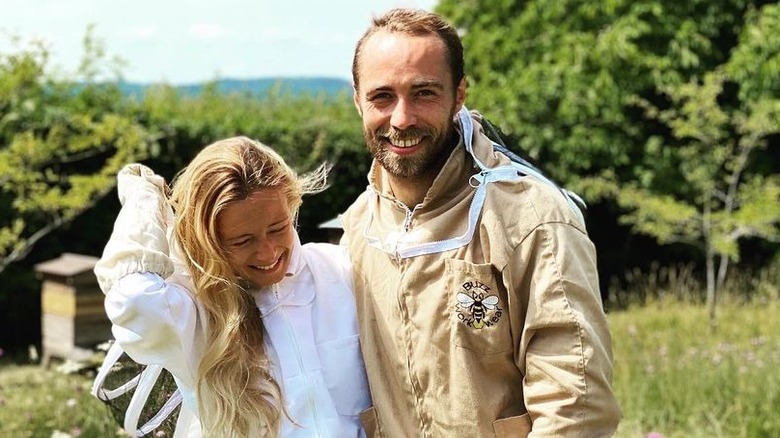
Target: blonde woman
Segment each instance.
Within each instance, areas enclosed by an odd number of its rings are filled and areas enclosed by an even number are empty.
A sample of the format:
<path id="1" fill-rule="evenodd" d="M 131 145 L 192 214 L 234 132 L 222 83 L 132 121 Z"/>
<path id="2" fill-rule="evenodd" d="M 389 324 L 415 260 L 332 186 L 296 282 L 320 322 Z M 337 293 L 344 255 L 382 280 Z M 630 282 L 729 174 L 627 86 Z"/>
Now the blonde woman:
<path id="1" fill-rule="evenodd" d="M 357 414 L 371 405 L 358 339 L 349 261 L 343 248 L 327 244 L 300 244 L 295 226 L 302 195 L 324 190 L 326 167 L 299 177 L 273 149 L 242 136 L 216 142 L 204 148 L 175 180 L 168 200 L 164 180 L 140 164 L 127 165 L 118 175 L 118 195 L 123 206 L 95 272 L 106 297 L 105 305 L 117 341 L 136 362 L 162 365 L 172 373 L 183 395 L 183 407 L 177 424 L 176 437 L 256 437 L 260 436 L 343 437 L 365 436 Z"/>

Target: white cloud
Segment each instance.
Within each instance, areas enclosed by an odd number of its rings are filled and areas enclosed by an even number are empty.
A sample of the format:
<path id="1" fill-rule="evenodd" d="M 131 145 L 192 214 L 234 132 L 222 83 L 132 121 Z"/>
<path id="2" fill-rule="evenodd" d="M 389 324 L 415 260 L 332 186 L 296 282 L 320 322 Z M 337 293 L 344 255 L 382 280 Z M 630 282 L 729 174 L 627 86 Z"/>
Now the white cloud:
<path id="1" fill-rule="evenodd" d="M 234 33 L 220 24 L 210 23 L 197 23 L 190 26 L 188 30 L 188 35 L 197 39 L 206 40 L 221 39 L 230 38 Z"/>
<path id="2" fill-rule="evenodd" d="M 120 30 L 119 35 L 128 38 L 132 40 L 151 40 L 158 37 L 159 32 L 158 28 L 154 25 L 138 25 L 136 26 L 130 27 Z"/>
<path id="3" fill-rule="evenodd" d="M 301 40 L 306 38 L 306 33 L 302 29 L 291 26 L 263 26 L 255 36 L 255 34 L 247 35 L 249 39 L 257 38 L 262 42 L 273 42 L 297 40 Z"/>

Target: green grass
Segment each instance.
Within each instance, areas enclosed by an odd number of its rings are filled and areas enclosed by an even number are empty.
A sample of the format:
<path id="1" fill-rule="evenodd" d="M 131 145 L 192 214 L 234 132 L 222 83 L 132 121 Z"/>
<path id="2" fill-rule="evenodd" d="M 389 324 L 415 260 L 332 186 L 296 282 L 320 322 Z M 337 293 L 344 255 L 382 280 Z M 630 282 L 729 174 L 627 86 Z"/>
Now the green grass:
<path id="1" fill-rule="evenodd" d="M 67 435 L 56 435 L 55 430 L 74 437 L 97 438 L 124 436 L 105 405 L 90 394 L 91 377 L 78 374 L 67 375 L 52 369 L 48 370 L 36 365 L 7 365 L 0 365 L 0 436 L 19 438 L 50 438 Z"/>
<path id="2" fill-rule="evenodd" d="M 616 437 L 642 437 L 651 432 L 661 433 L 664 438 L 776 438 L 780 436 L 780 304 L 773 302 L 747 305 L 725 304 L 719 308 L 717 329 L 714 333 L 710 331 L 705 307 L 670 301 L 652 303 L 642 307 L 609 314 L 609 320 L 613 336 L 614 362 L 614 387 L 622 406 L 624 417 Z"/>
<path id="3" fill-rule="evenodd" d="M 711 334 L 705 308 L 701 305 L 683 304 L 678 301 L 662 301 L 609 314 L 615 358 L 614 387 L 623 409 L 623 419 L 616 435 L 620 438 L 641 438 L 652 432 L 660 433 L 665 438 L 778 438 L 780 434 L 780 303 L 771 300 L 760 304 L 725 304 L 719 307 L 717 332 Z M 90 395 L 91 375 L 66 375 L 37 366 L 0 365 L 0 437 L 19 437 L 52 438 L 54 430 L 85 438 L 115 437 L 122 434 L 106 407 Z"/>

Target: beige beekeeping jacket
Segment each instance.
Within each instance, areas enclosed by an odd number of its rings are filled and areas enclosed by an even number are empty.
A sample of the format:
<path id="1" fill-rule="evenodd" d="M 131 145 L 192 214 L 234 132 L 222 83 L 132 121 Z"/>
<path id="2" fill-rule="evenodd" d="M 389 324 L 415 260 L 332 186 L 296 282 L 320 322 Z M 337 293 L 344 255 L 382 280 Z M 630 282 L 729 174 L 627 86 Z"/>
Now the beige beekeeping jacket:
<path id="1" fill-rule="evenodd" d="M 374 405 L 362 418 L 366 427 L 376 427 L 375 437 L 609 437 L 615 430 L 621 413 L 611 388 L 611 341 L 600 297 L 596 267 L 596 253 L 578 213 L 556 187 L 511 166 L 507 156 L 493 152 L 493 145 L 465 110 L 459 113 L 460 140 L 421 204 L 411 211 L 391 195 L 386 173 L 375 161 L 369 175 L 370 188 L 344 213 L 345 238 L 353 263 L 361 342 Z M 474 145 L 463 145 L 463 130 Z M 472 146 L 475 159 L 466 151 Z"/>

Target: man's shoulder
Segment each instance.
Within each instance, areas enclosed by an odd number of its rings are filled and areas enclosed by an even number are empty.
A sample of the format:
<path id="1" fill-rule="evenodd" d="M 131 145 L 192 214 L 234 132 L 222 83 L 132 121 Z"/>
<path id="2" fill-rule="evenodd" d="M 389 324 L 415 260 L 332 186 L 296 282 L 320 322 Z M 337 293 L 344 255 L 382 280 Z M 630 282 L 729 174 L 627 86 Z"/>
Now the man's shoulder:
<path id="1" fill-rule="evenodd" d="M 578 215 L 573 209 L 560 189 L 548 183 L 531 176 L 525 176 L 518 180 L 492 184 L 489 188 L 486 202 L 491 203 L 489 207 L 495 210 L 497 214 L 514 221 L 521 219 L 530 226 L 534 226 L 554 222 L 570 223 L 580 228 L 580 221 Z"/>

